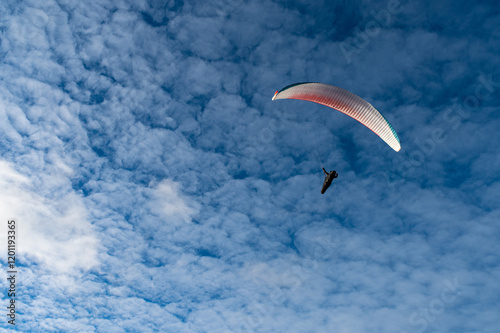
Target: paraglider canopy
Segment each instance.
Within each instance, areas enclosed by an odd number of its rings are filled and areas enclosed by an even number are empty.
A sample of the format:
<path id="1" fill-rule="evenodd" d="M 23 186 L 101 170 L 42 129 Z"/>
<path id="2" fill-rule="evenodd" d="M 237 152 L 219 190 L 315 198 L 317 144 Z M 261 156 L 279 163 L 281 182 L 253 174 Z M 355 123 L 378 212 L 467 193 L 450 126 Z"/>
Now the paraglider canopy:
<path id="1" fill-rule="evenodd" d="M 356 95 L 344 89 L 326 84 L 307 82 L 305 83 L 298 83 L 287 86 L 275 93 L 272 100 L 281 99 L 296 99 L 309 101 L 324 105 L 342 112 L 355 119 L 370 129 L 396 151 L 401 150 L 400 141 L 394 129 L 387 119 L 368 102 Z"/>

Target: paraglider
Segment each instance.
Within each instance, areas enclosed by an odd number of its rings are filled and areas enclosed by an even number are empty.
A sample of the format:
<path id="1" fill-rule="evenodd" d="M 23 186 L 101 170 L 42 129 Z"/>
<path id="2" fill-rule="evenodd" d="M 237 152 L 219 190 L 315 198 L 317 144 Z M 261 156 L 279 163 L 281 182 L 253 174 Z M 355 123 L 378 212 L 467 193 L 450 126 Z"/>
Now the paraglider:
<path id="1" fill-rule="evenodd" d="M 324 194 L 328 188 L 331 184 L 333 180 L 333 179 L 338 177 L 338 173 L 334 170 L 330 172 L 327 172 L 323 167 L 323 172 L 326 174 L 325 179 L 321 190 L 321 194 Z"/>
<path id="2" fill-rule="evenodd" d="M 339 111 L 351 117 L 364 125 L 375 133 L 393 149 L 398 152 L 401 148 L 400 141 L 393 127 L 386 118 L 369 103 L 360 97 L 344 89 L 326 84 L 310 82 L 298 83 L 287 86 L 275 93 L 272 100 L 283 99 L 293 99 L 309 101 L 324 105 Z M 324 183 L 321 192 L 323 194 L 331 184 L 334 178 L 338 178 L 338 174 L 335 170 L 329 173 L 323 168 L 324 173 L 326 174 Z"/>

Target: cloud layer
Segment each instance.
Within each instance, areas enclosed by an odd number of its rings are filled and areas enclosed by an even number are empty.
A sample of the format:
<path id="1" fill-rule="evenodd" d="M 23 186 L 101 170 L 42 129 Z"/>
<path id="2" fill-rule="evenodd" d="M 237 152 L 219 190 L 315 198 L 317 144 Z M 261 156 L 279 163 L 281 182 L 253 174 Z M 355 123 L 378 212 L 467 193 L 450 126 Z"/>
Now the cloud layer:
<path id="1" fill-rule="evenodd" d="M 67 0 L 0 5 L 0 125 L 3 135 L 0 139 L 0 205 L 4 220 L 16 216 L 20 225 L 20 303 L 17 329 L 45 332 L 416 332 L 492 332 L 498 329 L 499 280 L 498 239 L 500 235 L 498 102 L 500 98 L 500 18 L 496 2 L 364 1 L 271 2 L 266 0 L 201 2 L 165 1 L 94 1 L 83 3 Z M 396 154 L 371 132 L 343 114 L 302 101 L 271 101 L 273 92 L 293 82 L 323 82 L 343 87 L 368 100 L 390 120 L 402 141 L 402 151 Z M 324 196 L 319 193 L 323 179 L 320 165 L 339 171 L 340 176 Z"/>

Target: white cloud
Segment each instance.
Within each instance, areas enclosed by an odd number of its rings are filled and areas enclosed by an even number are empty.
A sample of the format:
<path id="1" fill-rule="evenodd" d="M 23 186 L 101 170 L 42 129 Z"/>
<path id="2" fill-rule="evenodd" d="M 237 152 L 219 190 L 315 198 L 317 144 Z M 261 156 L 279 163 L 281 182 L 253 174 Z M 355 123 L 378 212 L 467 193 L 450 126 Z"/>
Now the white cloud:
<path id="1" fill-rule="evenodd" d="M 170 180 L 164 180 L 158 184 L 152 193 L 153 199 L 149 204 L 151 211 L 160 215 L 161 219 L 168 223 L 173 223 L 175 224 L 180 222 L 189 223 L 191 222 L 193 215 L 197 214 L 200 208 L 199 203 L 181 195 L 179 193 L 180 188 L 178 184 L 173 182 Z"/>
<path id="2" fill-rule="evenodd" d="M 347 65 L 338 45 L 371 20 L 370 11 L 385 8 L 387 1 L 342 4 L 296 1 L 278 4 L 265 0 L 245 2 L 128 2 L 103 0 L 87 3 L 68 1 L 32 3 L 28 6 L 1 7 L 0 120 L 0 212 L 20 219 L 20 249 L 26 263 L 23 276 L 24 328 L 42 331 L 124 331 L 212 332 L 227 331 L 295 332 L 410 331 L 415 328 L 409 318 L 441 294 L 444 279 L 460 278 L 463 294 L 428 325 L 430 330 L 446 331 L 466 327 L 471 331 L 491 331 L 499 291 L 494 283 L 498 278 L 498 229 L 497 125 L 493 99 L 483 100 L 474 117 L 462 118 L 457 129 L 441 115 L 473 92 L 477 75 L 498 61 L 498 44 L 488 32 L 496 21 L 485 6 L 453 4 L 459 16 L 450 15 L 444 4 L 420 2 L 409 5 Z M 379 139 L 347 117 L 304 102 L 271 102 L 273 91 L 296 81 L 321 81 L 350 89 L 386 111 L 403 142 L 402 153 L 385 152 Z M 436 128 L 441 128 L 447 138 L 420 162 L 411 159 L 420 150 L 418 143 Z M 340 178 L 324 196 L 319 193 L 322 181 L 320 163 L 339 172 Z M 403 175 L 399 170 L 401 163 L 414 163 Z M 400 177 L 389 183 L 386 172 Z"/>
<path id="3" fill-rule="evenodd" d="M 5 161 L 0 161 L 0 186 L 3 190 L 0 194 L 0 208 L 5 218 L 16 218 L 18 222 L 18 251 L 23 259 L 41 264 L 44 270 L 62 273 L 76 273 L 79 269 L 87 270 L 98 264 L 98 251 L 99 241 L 88 218 L 88 214 L 80 197 L 72 192 L 60 193 L 58 187 L 58 180 L 56 175 L 47 175 L 44 181 L 44 186 L 50 187 L 54 194 L 50 199 L 35 192 L 34 180 L 17 172 L 12 164 Z"/>

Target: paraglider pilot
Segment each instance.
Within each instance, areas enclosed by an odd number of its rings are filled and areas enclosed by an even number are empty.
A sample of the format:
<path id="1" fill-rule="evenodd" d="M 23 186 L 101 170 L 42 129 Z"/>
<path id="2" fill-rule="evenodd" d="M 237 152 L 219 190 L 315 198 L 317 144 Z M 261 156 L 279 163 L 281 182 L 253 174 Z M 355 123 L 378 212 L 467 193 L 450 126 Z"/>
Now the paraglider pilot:
<path id="1" fill-rule="evenodd" d="M 325 192 L 331 184 L 333 180 L 333 179 L 338 177 L 338 173 L 334 170 L 328 173 L 323 167 L 323 170 L 326 176 L 325 177 L 325 178 L 322 189 L 321 188 L 321 193 L 324 194 Z"/>

